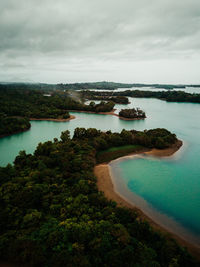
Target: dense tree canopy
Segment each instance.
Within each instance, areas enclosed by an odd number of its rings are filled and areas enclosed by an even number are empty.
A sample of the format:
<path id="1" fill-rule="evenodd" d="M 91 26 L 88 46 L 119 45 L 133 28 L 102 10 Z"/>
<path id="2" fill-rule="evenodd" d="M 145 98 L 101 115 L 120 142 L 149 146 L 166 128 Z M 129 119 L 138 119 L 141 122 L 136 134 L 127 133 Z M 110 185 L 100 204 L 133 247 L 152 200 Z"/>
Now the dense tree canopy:
<path id="1" fill-rule="evenodd" d="M 136 108 L 131 108 L 133 109 L 123 109 L 119 112 L 119 116 L 122 117 L 132 119 L 142 119 L 146 118 L 146 115 L 144 111 L 138 108 L 134 109 Z"/>
<path id="2" fill-rule="evenodd" d="M 179 248 L 175 241 L 166 238 L 152 229 L 147 222 L 142 221 L 135 211 L 117 207 L 114 202 L 106 200 L 103 194 L 97 190 L 96 179 L 93 173 L 93 169 L 96 162 L 95 155 L 99 152 L 110 147 L 134 144 L 141 144 L 148 147 L 156 146 L 159 137 L 165 141 L 165 146 L 169 146 L 177 140 L 175 135 L 164 129 L 158 129 L 141 132 L 124 130 L 120 133 L 103 132 L 93 129 L 76 128 L 72 140 L 68 131 L 62 133 L 60 141 L 55 138 L 53 142 L 49 141 L 38 145 L 33 155 L 21 151 L 15 160 L 14 164 L 0 169 L 0 260 L 26 264 L 30 266 L 136 266 L 195 266 L 195 262 L 183 248 Z"/>
<path id="3" fill-rule="evenodd" d="M 81 96 L 85 99 L 92 100 L 96 100 L 111 101 L 117 104 L 128 104 L 129 102 L 128 97 L 122 96 L 113 96 L 95 95 L 95 92 L 94 91 L 90 91 L 86 90 L 88 91 L 83 91 L 81 92 Z"/>
<path id="4" fill-rule="evenodd" d="M 90 95 L 93 95 L 93 97 L 105 97 L 124 96 L 128 97 L 147 98 L 156 98 L 170 102 L 183 102 L 200 103 L 200 92 L 199 94 L 195 93 L 188 93 L 181 91 L 175 91 L 171 90 L 165 91 L 153 91 L 147 90 L 149 91 L 135 90 L 125 90 L 127 91 L 117 92 L 102 92 L 96 91 L 94 92 L 90 92 Z"/>
<path id="5" fill-rule="evenodd" d="M 55 138 L 53 142 L 49 141 L 38 145 L 33 155 L 21 151 L 14 161 L 14 165 L 0 168 L 0 260 L 34 266 L 172 266 L 195 266 L 195 262 L 186 251 L 178 246 L 176 242 L 154 231 L 147 222 L 142 221 L 135 211 L 117 207 L 115 202 L 106 200 L 103 194 L 97 190 L 96 179 L 93 173 L 95 163 L 113 159 L 123 154 L 148 148 L 166 148 L 176 143 L 177 139 L 175 135 L 164 129 L 159 128 L 142 132 L 133 130 L 129 131 L 124 130 L 120 133 L 102 132 L 96 129 L 76 128 L 72 140 L 68 131 L 62 133 L 60 140 Z M 16 86 L 12 90 L 6 86 L 0 86 L 0 135 L 10 134 L 30 128 L 29 118 L 69 118 L 68 110 L 74 110 L 98 112 L 107 112 L 113 109 L 114 103 L 127 102 L 128 98 L 123 96 L 97 95 L 100 99 L 91 98 L 91 100 L 104 100 L 99 103 L 92 102 L 88 105 L 85 105 L 81 94 L 54 90 L 46 95 L 44 91 L 32 90 L 37 88 L 22 85 L 22 89 Z M 59 84 L 60 89 L 66 88 Z"/>
<path id="6" fill-rule="evenodd" d="M 80 83 L 62 84 L 64 83 L 59 84 L 55 84 L 35 83 L 16 83 L 4 84 L 0 84 L 0 88 L 13 89 L 17 89 L 40 90 L 52 91 L 59 90 L 81 90 L 94 89 L 98 89 L 102 90 L 103 89 L 114 90 L 118 88 L 120 88 L 149 87 L 160 88 L 169 90 L 170 89 L 178 88 L 193 87 L 200 87 L 200 85 L 183 85 L 163 84 L 151 84 L 131 83 L 124 83 L 108 82 L 105 81 L 101 82 L 96 82 Z"/>
<path id="7" fill-rule="evenodd" d="M 27 90 L 18 90 L 2 89 L 0 92 L 0 112 L 8 116 L 18 116 L 30 118 L 48 118 L 59 119 L 57 118 L 65 119 L 69 118 L 69 114 L 68 110 L 74 110 L 98 112 L 107 112 L 112 110 L 114 106 L 114 103 L 110 101 L 106 102 L 103 101 L 98 104 L 92 103 L 88 105 L 83 104 L 80 100 L 71 96 L 67 93 L 54 92 L 51 96 L 46 96 L 43 92 L 39 91 Z"/>
<path id="8" fill-rule="evenodd" d="M 66 109 L 61 98 L 59 97 L 50 97 L 44 96 L 42 92 L 37 91 L 25 90 L 11 90 L 0 90 L 0 112 L 1 112 L 9 116 L 18 116 L 30 118 L 69 118 L 69 114 Z"/>
<path id="9" fill-rule="evenodd" d="M 149 91 L 144 91 L 136 90 L 130 91 L 130 90 L 128 91 L 122 92 L 121 91 L 122 95 L 134 97 L 135 97 L 156 98 L 170 102 L 187 102 L 196 103 L 200 103 L 200 94 L 192 93 L 194 94 L 184 92 L 182 91 L 161 91 L 157 92 Z"/>
<path id="10" fill-rule="evenodd" d="M 12 117 L 8 117 L 3 114 L 0 114 L 0 137 L 5 135 L 9 135 L 15 133 L 27 130 L 31 127 L 29 120 L 26 118 Z"/>

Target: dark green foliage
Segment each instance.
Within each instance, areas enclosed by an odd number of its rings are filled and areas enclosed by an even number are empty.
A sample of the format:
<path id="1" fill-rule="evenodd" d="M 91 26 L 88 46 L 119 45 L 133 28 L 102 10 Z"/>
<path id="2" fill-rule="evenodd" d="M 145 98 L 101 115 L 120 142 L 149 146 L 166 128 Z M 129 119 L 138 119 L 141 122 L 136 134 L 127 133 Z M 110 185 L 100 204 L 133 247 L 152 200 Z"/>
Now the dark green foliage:
<path id="1" fill-rule="evenodd" d="M 0 92 L 0 111 L 8 116 L 17 116 L 31 118 L 55 118 L 53 119 L 62 118 L 69 118 L 69 114 L 65 108 L 63 104 L 64 102 L 61 97 L 57 96 L 48 97 L 43 95 L 43 93 L 38 91 L 24 90 L 9 90 L 2 89 Z"/>
<path id="2" fill-rule="evenodd" d="M 138 108 L 134 109 L 136 108 L 131 108 L 133 109 L 123 109 L 119 112 L 119 116 L 122 117 L 132 119 L 140 119 L 144 118 L 142 119 L 146 118 L 146 116 L 145 112 Z"/>
<path id="3" fill-rule="evenodd" d="M 29 120 L 27 118 L 13 117 L 9 117 L 0 114 L 0 136 L 9 135 L 15 133 L 21 132 L 27 130 L 31 127 Z"/>
<path id="4" fill-rule="evenodd" d="M 52 84 L 38 83 L 40 84 L 34 83 L 18 83 L 4 84 L 0 84 L 0 88 L 6 88 L 21 89 L 36 90 L 40 89 L 41 90 L 51 91 L 60 90 L 77 90 L 84 89 L 82 90 L 93 89 L 106 89 L 113 90 L 118 88 L 122 88 L 143 87 L 150 87 L 166 89 L 182 88 L 189 87 L 200 87 L 200 85 L 183 85 L 163 84 L 150 84 L 130 83 L 124 83 L 108 82 L 105 81 L 101 82 L 92 82 L 84 83 L 64 84 Z"/>
<path id="5" fill-rule="evenodd" d="M 111 101 L 107 102 L 102 101 L 102 102 L 98 104 L 92 103 L 88 105 L 83 104 L 78 98 L 73 96 L 69 93 L 59 92 L 54 92 L 49 95 L 51 96 L 45 96 L 44 92 L 28 90 L 22 90 L 0 89 L 0 113 L 5 114 L 8 116 L 18 116 L 30 118 L 41 118 L 66 119 L 70 117 L 68 110 L 74 110 L 98 112 L 108 112 L 112 110 L 115 104 Z"/>
<path id="6" fill-rule="evenodd" d="M 154 129 L 146 131 L 145 134 L 150 138 L 152 146 L 160 149 L 169 147 L 171 143 L 172 144 L 175 143 L 177 139 L 176 140 L 176 135 L 171 133 L 167 130 L 162 128 L 156 128 L 158 129 Z"/>
<path id="7" fill-rule="evenodd" d="M 111 101 L 117 104 L 128 104 L 129 102 L 127 97 L 123 96 L 104 96 L 103 94 L 98 96 L 97 97 L 96 92 L 87 90 L 88 91 L 81 91 L 81 93 L 82 97 L 87 99 L 90 100 L 94 100 L 98 101 L 100 100 L 107 101 Z"/>
<path id="8" fill-rule="evenodd" d="M 157 92 L 150 91 L 146 91 L 132 90 L 134 91 L 130 91 L 120 92 L 121 95 L 135 97 L 156 98 L 170 102 L 187 102 L 196 103 L 200 103 L 200 94 L 195 94 L 188 93 L 181 91 L 166 91 L 168 92 L 163 91 Z"/>
<path id="9" fill-rule="evenodd" d="M 200 87 L 200 85 L 184 85 L 164 84 L 151 84 L 131 83 L 124 83 L 108 82 L 104 81 L 102 82 L 97 82 L 81 83 L 67 84 L 49 85 L 45 84 L 41 85 L 41 88 L 45 88 L 51 90 L 56 88 L 57 89 L 61 89 L 65 90 L 68 89 L 77 90 L 84 89 L 82 90 L 93 89 L 103 89 L 114 90 L 118 88 L 125 88 L 144 87 L 151 87 L 165 89 L 167 90 L 172 89 L 185 88 L 186 86 L 189 87 Z"/>
<path id="10" fill-rule="evenodd" d="M 39 144 L 33 155 L 27 154 L 22 151 L 16 158 L 13 166 L 9 165 L 4 168 L 0 168 L 0 179 L 1 183 L 0 192 L 0 260 L 23 264 L 30 266 L 132 266 L 195 266 L 194 262 L 184 249 L 179 248 L 173 240 L 167 240 L 161 235 L 152 230 L 148 223 L 142 222 L 135 211 L 122 208 L 118 208 L 114 202 L 106 200 L 102 193 L 98 192 L 93 171 L 95 163 L 95 154 L 106 147 L 125 145 L 135 142 L 137 136 L 144 135 L 151 139 L 152 131 L 140 132 L 123 130 L 121 133 L 101 132 L 95 129 L 89 129 L 77 128 L 73 139 L 69 139 L 69 131 L 62 133 L 60 141 L 56 140 Z M 158 139 L 170 134 L 163 129 L 159 129 L 154 132 Z"/>
<path id="11" fill-rule="evenodd" d="M 143 148 L 142 146 L 136 145 L 125 145 L 127 146 L 123 146 L 115 147 L 105 150 L 99 152 L 96 156 L 97 163 L 99 163 L 108 162 L 112 160 L 129 154 L 130 153 L 141 151 Z"/>
<path id="12" fill-rule="evenodd" d="M 98 113 L 99 112 L 109 112 L 113 110 L 115 104 L 111 101 L 108 102 L 102 101 L 98 104 L 94 104 L 94 102 L 90 102 L 89 108 L 87 109 L 82 109 L 85 110 L 96 112 Z"/>
<path id="13" fill-rule="evenodd" d="M 138 146 L 149 148 L 160 148 L 160 149 L 169 147 L 174 144 L 175 144 L 177 140 L 176 135 L 171 133 L 167 130 L 162 128 L 153 129 L 153 130 L 138 131 L 134 130 L 128 131 L 124 129 L 119 133 L 112 133 L 111 131 L 103 132 L 93 128 L 86 129 L 84 128 L 75 128 L 74 135 L 73 139 L 78 140 L 83 139 L 89 144 L 95 148 L 98 152 L 108 150 L 108 152 L 113 152 L 113 148 L 113 147 L 117 147 L 121 150 L 119 147 L 122 146 L 133 145 L 139 148 Z M 162 147 L 161 145 L 157 146 L 157 145 L 161 139 L 163 143 Z M 110 149 L 108 148 L 112 148 L 112 150 Z M 125 148 L 128 149 L 128 147 Z"/>
<path id="14" fill-rule="evenodd" d="M 123 92 L 124 95 L 128 96 L 137 97 L 156 98 L 170 102 L 187 102 L 196 103 L 200 103 L 200 94 L 192 93 L 194 94 L 184 92 L 182 91 L 166 91 L 168 92 L 162 91 L 158 92 L 148 91 L 144 91 L 134 90 L 136 91 L 131 91 Z"/>
<path id="15" fill-rule="evenodd" d="M 148 98 L 156 98 L 170 102 L 183 102 L 200 103 L 200 91 L 199 94 L 195 93 L 188 93 L 181 91 L 175 91 L 171 90 L 165 91 L 153 91 L 129 90 L 125 90 L 127 91 L 119 92 L 93 92 L 93 95 L 97 97 L 105 97 L 124 96 L 129 97 Z"/>

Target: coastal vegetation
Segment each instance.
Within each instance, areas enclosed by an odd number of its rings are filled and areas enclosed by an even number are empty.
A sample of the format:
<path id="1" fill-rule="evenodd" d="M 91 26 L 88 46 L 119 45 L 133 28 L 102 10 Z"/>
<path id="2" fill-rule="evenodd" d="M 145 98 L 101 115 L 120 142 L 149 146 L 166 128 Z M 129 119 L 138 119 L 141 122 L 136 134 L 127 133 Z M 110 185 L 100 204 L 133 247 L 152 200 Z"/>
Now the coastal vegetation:
<path id="1" fill-rule="evenodd" d="M 15 117 L 8 117 L 3 114 L 0 114 L 0 137 L 13 134 L 16 133 L 28 130 L 31 126 L 31 125 L 28 119 L 27 118 Z"/>
<path id="2" fill-rule="evenodd" d="M 79 109 L 79 110 L 95 112 L 95 113 L 104 112 L 108 112 L 112 111 L 115 105 L 114 102 L 110 101 L 109 102 L 101 101 L 100 103 L 96 104 L 92 100 L 89 105 L 84 105 L 86 106 L 82 109 Z"/>
<path id="3" fill-rule="evenodd" d="M 182 91 L 162 91 L 158 92 L 148 91 L 143 91 L 136 90 L 132 91 L 128 91 L 122 92 L 122 95 L 134 97 L 156 98 L 170 102 L 187 102 L 196 103 L 200 103 L 200 94 L 192 93 L 194 94 L 184 92 Z"/>
<path id="4" fill-rule="evenodd" d="M 56 139 L 38 144 L 37 148 L 33 154 L 27 154 L 22 150 L 14 161 L 14 165 L 9 165 L 0 168 L 0 257 L 1 261 L 32 266 L 198 266 L 185 249 L 179 247 L 173 239 L 164 237 L 161 233 L 155 232 L 148 223 L 140 219 L 136 211 L 124 208 L 117 207 L 115 202 L 107 200 L 102 193 L 98 191 L 93 170 L 96 163 L 96 155 L 102 151 L 109 150 L 113 153 L 118 149 L 140 148 L 139 145 L 151 148 L 157 146 L 162 139 L 162 147 L 170 146 L 178 141 L 176 136 L 165 129 L 157 129 L 141 132 L 133 130 L 129 131 L 124 130 L 120 133 L 102 132 L 96 129 L 76 128 L 72 139 L 67 131 L 62 133 L 60 140 Z"/>
<path id="5" fill-rule="evenodd" d="M 89 96 L 85 96 L 89 99 L 96 100 L 111 101 L 117 104 L 128 104 L 129 102 L 127 97 L 123 96 L 111 96 L 113 97 L 107 96 L 94 96 L 92 97 L 91 95 L 91 99 Z"/>
<path id="6" fill-rule="evenodd" d="M 12 90 L 3 88 L 5 89 L 0 89 L 0 137 L 27 130 L 30 128 L 30 124 L 29 120 L 56 120 L 60 121 L 64 120 L 68 120 L 73 117 L 69 115 L 69 111 L 82 111 L 98 113 L 103 112 L 109 112 L 113 110 L 115 104 L 111 101 L 102 101 L 97 104 L 95 102 L 91 101 L 89 105 L 84 104 L 84 99 L 78 94 L 74 94 L 70 92 L 55 92 L 51 94 L 46 94 L 42 91 L 30 90 L 23 89 L 19 90 L 13 89 Z M 120 99 L 122 97 L 116 97 Z"/>
<path id="7" fill-rule="evenodd" d="M 124 118 L 133 119 L 142 119 L 146 118 L 146 115 L 144 111 L 138 108 L 134 109 L 136 108 L 131 108 L 133 109 L 121 109 L 120 113 L 119 111 L 119 116 Z"/>
<path id="8" fill-rule="evenodd" d="M 87 90 L 88 91 L 82 91 L 81 93 L 81 97 L 83 97 L 85 99 L 99 101 L 99 100 L 102 101 L 100 100 L 107 101 L 111 101 L 117 104 L 128 104 L 129 102 L 128 97 L 122 96 L 118 95 L 120 96 L 113 96 L 99 95 L 95 95 L 95 92 Z"/>
<path id="9" fill-rule="evenodd" d="M 137 90 L 125 90 L 127 91 L 117 92 L 93 92 L 94 95 L 99 96 L 122 96 L 140 98 L 155 98 L 169 102 L 185 102 L 196 103 L 200 103 L 200 92 L 199 94 L 195 93 L 188 93 L 181 91 L 175 91 L 171 90 L 165 91 L 153 91 L 147 90 L 149 91 Z"/>
<path id="10" fill-rule="evenodd" d="M 114 103 L 110 101 L 109 102 L 101 101 L 98 105 L 92 102 L 88 105 L 83 104 L 80 99 L 72 97 L 67 93 L 60 93 L 58 92 L 51 95 L 49 97 L 44 95 L 44 92 L 29 90 L 16 90 L 2 89 L 0 92 L 0 112 L 8 116 L 17 116 L 31 118 L 43 118 L 62 119 L 66 119 L 70 117 L 68 110 L 75 110 L 95 112 L 108 112 L 112 110 L 114 106 Z"/>
<path id="11" fill-rule="evenodd" d="M 5 114 L 8 116 L 17 116 L 31 118 L 50 118 L 55 119 L 59 118 L 66 119 L 70 117 L 69 112 L 65 109 L 63 103 L 65 102 L 59 97 L 48 97 L 44 96 L 42 92 L 37 91 L 25 90 L 16 90 L 0 90 L 0 112 Z"/>
<path id="12" fill-rule="evenodd" d="M 123 145 L 125 146 L 113 147 L 109 148 L 109 149 L 98 152 L 96 156 L 96 160 L 98 164 L 101 163 L 108 162 L 117 158 L 127 155 L 131 153 L 135 153 L 142 150 L 143 148 L 142 146 L 138 145 Z"/>
<path id="13" fill-rule="evenodd" d="M 188 87 L 200 87 L 200 85 L 194 85 L 190 84 L 186 85 L 166 84 L 154 84 L 132 83 L 125 83 L 109 82 L 104 81 L 100 82 L 96 82 L 80 83 L 56 84 L 34 83 L 4 83 L 0 84 L 0 88 L 5 89 L 13 89 L 22 90 L 20 89 L 31 90 L 53 91 L 60 90 L 86 90 L 90 89 L 109 90 L 114 90 L 118 88 L 134 88 L 149 87 L 159 89 L 163 89 L 170 90 Z"/>
<path id="14" fill-rule="evenodd" d="M 0 260 L 17 264 L 24 264 L 30 266 L 143 266 L 198 266 L 185 249 L 179 247 L 174 240 L 167 238 L 153 230 L 148 223 L 143 221 L 135 211 L 117 207 L 115 203 L 106 199 L 102 193 L 98 192 L 96 181 L 93 171 L 95 164 L 105 162 L 135 152 L 156 148 L 162 149 L 170 147 L 178 142 L 176 136 L 165 129 L 159 129 L 140 131 L 128 131 L 124 130 L 120 133 L 104 132 L 93 129 L 76 128 L 72 140 L 69 136 L 69 132 L 63 132 L 60 140 L 55 138 L 53 142 L 49 141 L 43 144 L 39 144 L 33 155 L 21 151 L 12 165 L 0 169 Z M 84 99 L 78 91 L 76 95 L 69 92 L 54 91 L 47 94 L 43 91 L 36 90 L 18 89 L 8 90 L 4 88 L 0 93 L 0 108 L 2 124 L 1 131 L 14 133 L 25 130 L 24 125 L 30 125 L 29 118 L 69 118 L 69 110 L 96 112 L 110 112 L 114 107 L 114 99 L 129 97 L 117 95 L 105 97 L 98 96 L 101 102 L 97 104 L 93 101 L 88 105 L 84 105 Z M 16 130 L 18 125 L 20 130 Z"/>
<path id="15" fill-rule="evenodd" d="M 91 83 L 93 82 L 88 83 L 84 83 L 66 84 L 61 84 L 63 88 L 68 89 L 80 90 L 91 89 L 100 89 L 100 90 L 104 89 L 110 90 L 114 90 L 118 88 L 125 88 L 144 87 L 150 87 L 166 89 L 183 88 L 187 87 L 184 85 L 163 84 L 149 84 L 131 83 L 124 83 L 108 82 L 104 81 L 102 82 L 97 82 Z"/>

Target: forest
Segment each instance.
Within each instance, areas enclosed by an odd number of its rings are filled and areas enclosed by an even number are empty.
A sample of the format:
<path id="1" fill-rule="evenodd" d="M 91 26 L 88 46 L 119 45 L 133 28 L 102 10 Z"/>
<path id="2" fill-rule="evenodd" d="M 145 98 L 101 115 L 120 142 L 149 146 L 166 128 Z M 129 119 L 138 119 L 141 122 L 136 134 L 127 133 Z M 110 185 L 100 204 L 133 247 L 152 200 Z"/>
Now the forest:
<path id="1" fill-rule="evenodd" d="M 39 144 L 33 154 L 27 154 L 22 150 L 16 158 L 13 165 L 9 164 L 5 167 L 0 167 L 0 261 L 21 264 L 28 266 L 122 266 L 135 266 L 139 267 L 148 266 L 156 267 L 163 266 L 170 267 L 181 266 L 199 266 L 184 248 L 179 247 L 173 239 L 153 230 L 149 224 L 140 218 L 135 210 L 118 207 L 115 202 L 106 200 L 102 192 L 98 191 L 93 170 L 96 163 L 96 155 L 102 151 L 116 147 L 135 145 L 148 148 L 157 147 L 162 148 L 170 146 L 178 141 L 176 136 L 165 129 L 155 129 L 142 132 L 134 130 L 130 131 L 122 130 L 121 133 L 103 132 L 96 129 L 75 128 L 73 139 L 69 137 L 69 131 L 62 132 L 60 139 L 54 138 L 54 140 Z"/>
<path id="2" fill-rule="evenodd" d="M 114 90 L 118 88 L 130 88 L 147 87 L 151 87 L 153 88 L 171 90 L 180 88 L 191 87 L 200 87 L 200 85 L 194 85 L 190 84 L 186 85 L 168 84 L 155 84 L 133 83 L 123 83 L 113 82 L 103 81 L 102 82 L 98 82 L 76 83 L 64 83 L 57 84 L 35 83 L 1 83 L 0 85 L 0 89 L 15 89 L 20 90 L 18 89 L 41 90 L 51 91 L 60 90 L 77 90 L 98 89 L 103 90 L 101 89 L 108 90 Z"/>
<path id="3" fill-rule="evenodd" d="M 88 91 L 83 91 L 83 93 L 81 93 L 81 96 L 85 99 L 99 101 L 111 101 L 115 103 L 116 104 L 128 104 L 129 102 L 128 97 L 122 96 L 98 96 L 94 94 L 95 93 L 90 91 L 86 90 Z"/>
<path id="4" fill-rule="evenodd" d="M 195 94 L 188 93 L 181 91 L 159 91 L 161 92 L 144 91 L 134 90 L 136 91 L 123 92 L 122 95 L 134 97 L 156 98 L 170 102 L 185 102 L 196 103 L 200 103 L 200 94 L 193 93 Z"/>
<path id="5" fill-rule="evenodd" d="M 86 111 L 98 113 L 103 112 L 108 112 L 112 111 L 115 105 L 113 101 L 102 101 L 97 104 L 92 101 L 88 105 L 84 104 L 84 100 L 79 93 L 75 94 L 72 92 L 66 92 L 57 91 L 50 94 L 45 94 L 45 91 L 23 89 L 19 90 L 13 89 L 12 90 L 3 88 L 5 89 L 0 89 L 0 138 L 4 136 L 24 131 L 29 129 L 31 125 L 30 124 L 29 119 L 66 119 L 70 118 L 69 110 L 72 111 Z M 115 97 L 120 99 L 122 97 Z"/>
<path id="6" fill-rule="evenodd" d="M 9 135 L 27 130 L 31 127 L 31 125 L 29 121 L 30 120 L 26 118 L 16 117 L 8 117 L 3 114 L 0 114 L 0 137 L 4 136 Z"/>
<path id="7" fill-rule="evenodd" d="M 0 92 L 0 112 L 8 116 L 17 116 L 31 118 L 41 118 L 66 119 L 70 117 L 68 110 L 74 110 L 98 112 L 108 112 L 112 110 L 115 104 L 111 101 L 107 102 L 101 101 L 98 105 L 93 102 L 89 105 L 85 105 L 78 97 L 74 97 L 67 93 L 55 92 L 49 96 L 45 96 L 44 91 L 34 90 L 16 90 L 2 89 Z"/>
<path id="8" fill-rule="evenodd" d="M 101 84 L 102 88 L 98 88 L 91 86 L 83 86 L 83 84 L 72 84 L 68 86 L 60 85 L 30 84 L 0 84 L 0 95 L 1 97 L 0 104 L 10 101 L 15 103 L 15 99 L 20 99 L 19 103 L 16 108 L 24 101 L 31 102 L 31 114 L 37 118 L 42 114 L 42 116 L 49 116 L 49 118 L 56 118 L 64 116 L 67 117 L 66 110 L 76 110 L 100 112 L 94 108 L 88 105 L 84 105 L 84 99 L 86 98 L 90 100 L 101 100 L 119 104 L 128 104 L 128 97 L 152 98 L 156 98 L 170 102 L 181 102 L 200 103 L 200 93 L 187 93 L 183 91 L 165 90 L 167 91 L 154 91 L 128 90 L 120 92 L 116 92 L 113 90 L 112 92 L 106 91 L 105 92 L 99 91 L 90 91 L 86 89 L 106 89 L 103 85 L 105 83 L 93 83 L 96 84 Z M 110 106 L 104 103 L 100 109 L 101 111 L 106 112 L 111 111 Z M 121 88 L 120 85 L 126 85 L 115 83 L 107 83 L 116 85 L 115 89 Z M 162 85 L 153 85 L 157 88 L 163 88 Z M 52 97 L 43 96 L 48 92 Z M 172 88 L 179 88 L 177 85 Z M 6 94 L 9 98 L 6 99 Z M 36 109 L 40 110 L 37 113 Z M 130 88 L 134 86 L 128 87 L 126 88 Z M 54 109 L 54 112 L 50 111 Z M 76 91 L 81 90 L 83 91 Z"/>
<path id="9" fill-rule="evenodd" d="M 199 94 L 193 93 L 194 94 L 184 92 L 182 91 L 175 91 L 171 90 L 165 91 L 151 91 L 131 90 L 125 90 L 127 91 L 117 92 L 93 92 L 94 95 L 97 96 L 122 96 L 140 98 L 156 98 L 170 102 L 185 102 L 196 103 L 200 103 L 200 92 Z"/>
<path id="10" fill-rule="evenodd" d="M 146 115 L 144 111 L 138 108 L 134 109 L 136 108 L 131 108 L 133 109 L 121 109 L 119 113 L 119 116 L 122 117 L 130 119 L 142 119 L 146 118 Z"/>

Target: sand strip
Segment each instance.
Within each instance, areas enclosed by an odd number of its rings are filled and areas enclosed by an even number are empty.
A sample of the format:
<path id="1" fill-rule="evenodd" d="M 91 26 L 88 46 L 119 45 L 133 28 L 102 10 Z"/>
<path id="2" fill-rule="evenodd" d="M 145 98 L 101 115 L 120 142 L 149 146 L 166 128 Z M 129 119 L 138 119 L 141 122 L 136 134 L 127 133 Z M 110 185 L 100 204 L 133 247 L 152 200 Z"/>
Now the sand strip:
<path id="1" fill-rule="evenodd" d="M 95 166 L 94 171 L 94 173 L 97 178 L 97 182 L 98 190 L 104 192 L 105 197 L 110 200 L 112 200 L 116 202 L 118 206 L 126 207 L 132 209 L 134 209 L 138 214 L 140 219 L 148 221 L 152 227 L 153 228 L 158 231 L 165 235 L 168 238 L 174 238 L 177 242 L 179 244 L 182 246 L 186 247 L 191 254 L 200 261 L 200 249 L 199 247 L 195 245 L 190 243 L 179 236 L 171 232 L 154 221 L 150 218 L 142 211 L 133 204 L 130 203 L 115 191 L 110 172 L 109 164 L 105 163 L 106 164 L 100 164 Z M 153 149 L 150 151 L 144 152 L 140 152 L 150 155 L 158 157 L 164 157 L 173 155 L 180 147 L 183 143 L 179 140 L 175 145 L 170 148 L 169 148 L 162 150 L 157 149 Z M 139 153 L 132 153 L 132 155 L 137 154 L 141 154 Z"/>
<path id="2" fill-rule="evenodd" d="M 76 118 L 74 115 L 70 115 L 70 117 L 66 119 L 61 119 L 57 118 L 59 119 L 47 118 L 31 118 L 28 120 L 33 121 L 51 121 L 60 122 L 64 122 L 69 121 Z"/>

